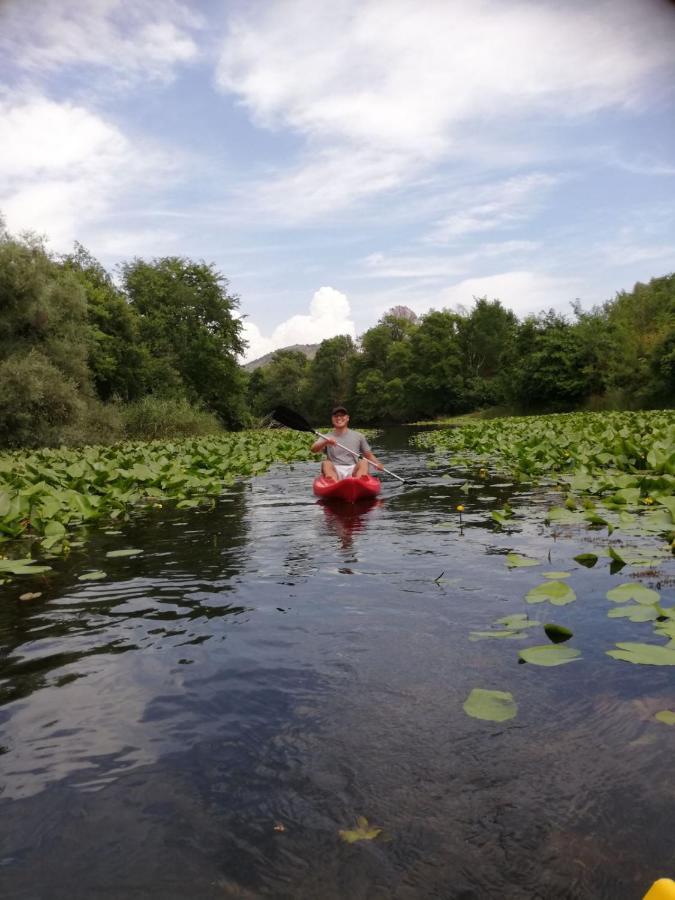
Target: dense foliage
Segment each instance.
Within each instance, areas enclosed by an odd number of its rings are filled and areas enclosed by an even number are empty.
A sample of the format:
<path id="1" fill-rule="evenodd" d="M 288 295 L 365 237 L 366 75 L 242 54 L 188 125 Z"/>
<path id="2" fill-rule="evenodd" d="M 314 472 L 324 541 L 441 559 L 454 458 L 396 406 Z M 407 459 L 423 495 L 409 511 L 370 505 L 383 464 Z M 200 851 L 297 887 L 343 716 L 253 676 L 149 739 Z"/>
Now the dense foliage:
<path id="1" fill-rule="evenodd" d="M 116 442 L 126 439 L 207 433 L 250 426 L 279 404 L 291 405 L 315 421 L 325 421 L 327 410 L 337 401 L 348 404 L 355 421 L 362 423 L 418 420 L 495 407 L 522 412 L 669 407 L 675 396 L 675 274 L 654 279 L 588 313 L 573 305 L 572 319 L 550 311 L 520 321 L 497 300 L 477 299 L 470 311 L 432 310 L 419 318 L 402 306 L 394 308 L 355 342 L 346 335 L 323 340 L 312 361 L 299 351 L 283 350 L 249 375 L 237 362 L 244 348 L 236 296 L 229 292 L 227 280 L 210 264 L 177 257 L 130 261 L 121 266 L 117 281 L 80 245 L 61 258 L 47 252 L 42 241 L 31 235 L 15 238 L 4 231 L 0 223 L 0 447 L 9 448 Z"/>

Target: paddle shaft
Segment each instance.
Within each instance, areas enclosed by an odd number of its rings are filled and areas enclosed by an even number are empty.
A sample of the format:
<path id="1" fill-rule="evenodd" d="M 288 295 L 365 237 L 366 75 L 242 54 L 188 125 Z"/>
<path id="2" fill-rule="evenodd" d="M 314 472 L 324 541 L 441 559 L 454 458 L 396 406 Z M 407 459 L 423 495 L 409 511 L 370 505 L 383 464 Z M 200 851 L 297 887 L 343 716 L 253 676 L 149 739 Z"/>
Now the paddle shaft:
<path id="1" fill-rule="evenodd" d="M 369 460 L 361 454 L 356 452 L 335 440 L 335 444 L 348 452 L 357 459 L 363 458 L 376 469 L 378 465 Z M 404 483 L 404 479 L 379 464 L 380 469 L 403 483 Z M 330 441 L 329 437 L 312 428 L 313 433 L 325 440 Z"/>

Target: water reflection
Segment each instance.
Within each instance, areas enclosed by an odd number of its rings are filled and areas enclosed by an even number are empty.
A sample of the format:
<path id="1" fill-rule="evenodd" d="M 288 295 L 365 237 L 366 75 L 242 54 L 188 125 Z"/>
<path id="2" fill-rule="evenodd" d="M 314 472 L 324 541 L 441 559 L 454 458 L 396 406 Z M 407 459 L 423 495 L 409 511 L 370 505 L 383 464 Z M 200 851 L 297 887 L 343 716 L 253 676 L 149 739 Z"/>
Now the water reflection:
<path id="1" fill-rule="evenodd" d="M 321 499 L 317 504 L 322 507 L 325 517 L 325 523 L 327 531 L 338 539 L 339 545 L 343 551 L 352 548 L 355 533 L 363 530 L 372 518 L 373 511 L 383 505 L 384 501 L 378 498 L 367 498 L 352 504 L 341 501 Z"/>

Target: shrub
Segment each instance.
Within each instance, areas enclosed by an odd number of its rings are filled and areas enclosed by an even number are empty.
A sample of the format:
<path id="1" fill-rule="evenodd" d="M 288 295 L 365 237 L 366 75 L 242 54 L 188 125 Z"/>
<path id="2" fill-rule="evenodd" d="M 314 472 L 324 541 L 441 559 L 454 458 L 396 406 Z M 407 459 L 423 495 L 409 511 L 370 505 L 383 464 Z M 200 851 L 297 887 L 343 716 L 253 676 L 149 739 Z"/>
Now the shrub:
<path id="1" fill-rule="evenodd" d="M 139 401 L 119 407 L 124 425 L 125 439 L 151 440 L 161 438 L 203 435 L 223 431 L 222 426 L 217 417 L 182 398 L 169 399 L 146 396 Z"/>

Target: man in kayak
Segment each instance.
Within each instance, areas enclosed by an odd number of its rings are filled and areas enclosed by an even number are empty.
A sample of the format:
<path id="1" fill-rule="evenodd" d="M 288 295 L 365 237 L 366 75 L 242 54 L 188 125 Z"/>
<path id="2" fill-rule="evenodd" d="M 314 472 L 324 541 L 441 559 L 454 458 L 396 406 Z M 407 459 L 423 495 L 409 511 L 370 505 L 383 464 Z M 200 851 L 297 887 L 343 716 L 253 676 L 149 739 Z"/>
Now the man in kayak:
<path id="1" fill-rule="evenodd" d="M 327 457 L 322 463 L 321 470 L 324 477 L 333 480 L 341 480 L 347 477 L 363 477 L 369 474 L 369 461 L 378 469 L 382 468 L 381 464 L 373 454 L 365 437 L 360 432 L 349 429 L 349 414 L 344 406 L 338 405 L 332 409 L 332 417 L 333 431 L 325 438 L 319 438 L 311 447 L 311 453 L 318 453 L 325 452 Z M 365 459 L 357 459 L 353 454 L 348 452 L 345 447 L 353 450 L 355 454 L 361 454 Z"/>

